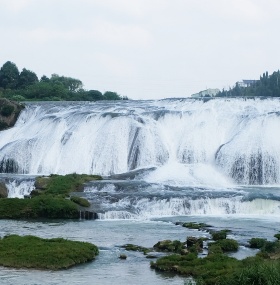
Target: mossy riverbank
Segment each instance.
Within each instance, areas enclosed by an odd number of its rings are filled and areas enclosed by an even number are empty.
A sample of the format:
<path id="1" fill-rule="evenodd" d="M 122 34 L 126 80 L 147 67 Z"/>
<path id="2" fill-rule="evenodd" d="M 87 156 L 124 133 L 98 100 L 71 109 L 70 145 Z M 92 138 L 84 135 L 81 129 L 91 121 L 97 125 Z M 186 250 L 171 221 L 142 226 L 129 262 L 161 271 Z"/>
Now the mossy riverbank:
<path id="1" fill-rule="evenodd" d="M 66 269 L 75 265 L 91 261 L 97 256 L 99 252 L 97 247 L 95 245 L 85 242 L 71 241 L 60 238 L 48 239 L 44 239 L 33 236 L 26 236 L 10 235 L 0 239 L 0 265 L 15 268 L 25 268 L 44 269 L 53 270 Z"/>

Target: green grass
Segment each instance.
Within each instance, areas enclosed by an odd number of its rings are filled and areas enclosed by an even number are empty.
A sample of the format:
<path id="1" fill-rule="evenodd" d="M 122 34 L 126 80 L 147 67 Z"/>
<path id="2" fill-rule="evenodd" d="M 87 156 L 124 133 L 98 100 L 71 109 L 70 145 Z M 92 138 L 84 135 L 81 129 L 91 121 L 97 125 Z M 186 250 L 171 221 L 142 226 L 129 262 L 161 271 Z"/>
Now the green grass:
<path id="1" fill-rule="evenodd" d="M 64 176 L 60 175 L 51 175 L 48 177 L 39 177 L 36 179 L 35 186 L 40 190 L 41 190 L 40 194 L 46 194 L 56 196 L 64 197 L 68 197 L 71 192 L 78 192 L 83 190 L 83 184 L 90 181 L 95 180 L 100 180 L 103 178 L 100 176 L 96 175 L 74 174 L 76 173 L 72 174 L 69 174 Z"/>
<path id="2" fill-rule="evenodd" d="M 31 199 L 6 198 L 0 199 L 0 219 L 35 219 L 39 218 L 58 219 L 74 219 L 79 218 L 79 213 L 77 205 L 69 200 L 47 196 L 39 196 Z"/>
<path id="3" fill-rule="evenodd" d="M 228 257 L 222 254 L 216 254 L 210 255 L 204 258 L 198 258 L 196 254 L 191 253 L 185 256 L 181 255 L 172 255 L 160 258 L 155 263 L 153 262 L 151 263 L 151 267 L 159 271 L 172 272 L 187 276 L 191 276 L 197 279 L 203 279 L 204 284 L 211 285 L 216 283 L 221 275 L 226 275 L 239 268 L 240 268 L 240 262 L 234 258 Z"/>
<path id="4" fill-rule="evenodd" d="M 25 236 L 12 235 L 4 237 L 0 241 L 0 265 L 17 268 L 26 268 L 47 269 L 54 270 L 65 269 L 75 265 L 93 260 L 98 253 L 98 249 L 95 245 L 85 242 L 71 241 L 60 238 L 50 239 L 44 239 L 33 236 Z"/>

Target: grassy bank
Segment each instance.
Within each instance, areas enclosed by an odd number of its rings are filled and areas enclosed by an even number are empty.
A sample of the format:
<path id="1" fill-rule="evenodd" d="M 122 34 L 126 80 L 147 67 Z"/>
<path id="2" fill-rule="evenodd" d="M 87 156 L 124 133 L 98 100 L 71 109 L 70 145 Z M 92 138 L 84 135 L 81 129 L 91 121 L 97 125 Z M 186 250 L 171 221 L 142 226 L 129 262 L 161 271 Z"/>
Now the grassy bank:
<path id="1" fill-rule="evenodd" d="M 60 219 L 74 219 L 79 218 L 79 213 L 78 208 L 76 204 L 66 199 L 46 196 L 40 196 L 30 199 L 6 198 L 0 199 L 0 219 L 35 219 L 39 218 Z"/>
<path id="2" fill-rule="evenodd" d="M 25 236 L 11 235 L 5 237 L 0 240 L 0 265 L 17 268 L 24 268 L 47 269 L 54 270 L 65 269 L 75 265 L 93 260 L 98 254 L 98 249 L 95 245 L 88 243 L 75 241 L 71 241 L 60 238 L 50 239 L 44 239 L 32 236 Z"/>

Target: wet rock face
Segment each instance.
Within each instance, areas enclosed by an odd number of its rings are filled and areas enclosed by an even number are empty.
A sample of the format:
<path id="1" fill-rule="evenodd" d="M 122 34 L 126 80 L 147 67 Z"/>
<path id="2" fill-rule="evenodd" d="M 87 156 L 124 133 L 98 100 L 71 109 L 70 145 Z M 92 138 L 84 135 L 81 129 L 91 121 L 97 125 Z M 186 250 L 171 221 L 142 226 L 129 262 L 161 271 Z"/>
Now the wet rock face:
<path id="1" fill-rule="evenodd" d="M 8 190 L 5 184 L 6 183 L 4 183 L 0 181 L 0 198 L 7 198 L 8 196 Z"/>
<path id="2" fill-rule="evenodd" d="M 23 105 L 16 102 L 14 102 L 4 98 L 0 98 L 0 131 L 14 126 L 20 113 L 20 112 L 24 107 Z"/>

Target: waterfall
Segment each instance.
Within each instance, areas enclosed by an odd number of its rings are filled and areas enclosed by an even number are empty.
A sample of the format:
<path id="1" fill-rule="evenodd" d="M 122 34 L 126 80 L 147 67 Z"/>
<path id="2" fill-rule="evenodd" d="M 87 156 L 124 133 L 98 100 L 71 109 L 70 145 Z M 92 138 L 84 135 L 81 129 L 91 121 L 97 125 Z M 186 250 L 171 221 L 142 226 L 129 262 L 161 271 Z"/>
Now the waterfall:
<path id="1" fill-rule="evenodd" d="M 155 168 L 155 172 L 147 176 L 147 181 L 178 183 L 189 185 L 200 184 L 232 184 L 255 185 L 280 184 L 280 102 L 278 98 L 266 99 L 218 98 L 207 100 L 189 99 L 168 99 L 156 101 L 84 102 L 49 102 L 27 103 L 16 124 L 13 128 L 0 132 L 0 173 L 34 174 L 56 174 L 79 173 L 109 175 L 118 174 L 140 169 Z"/>

